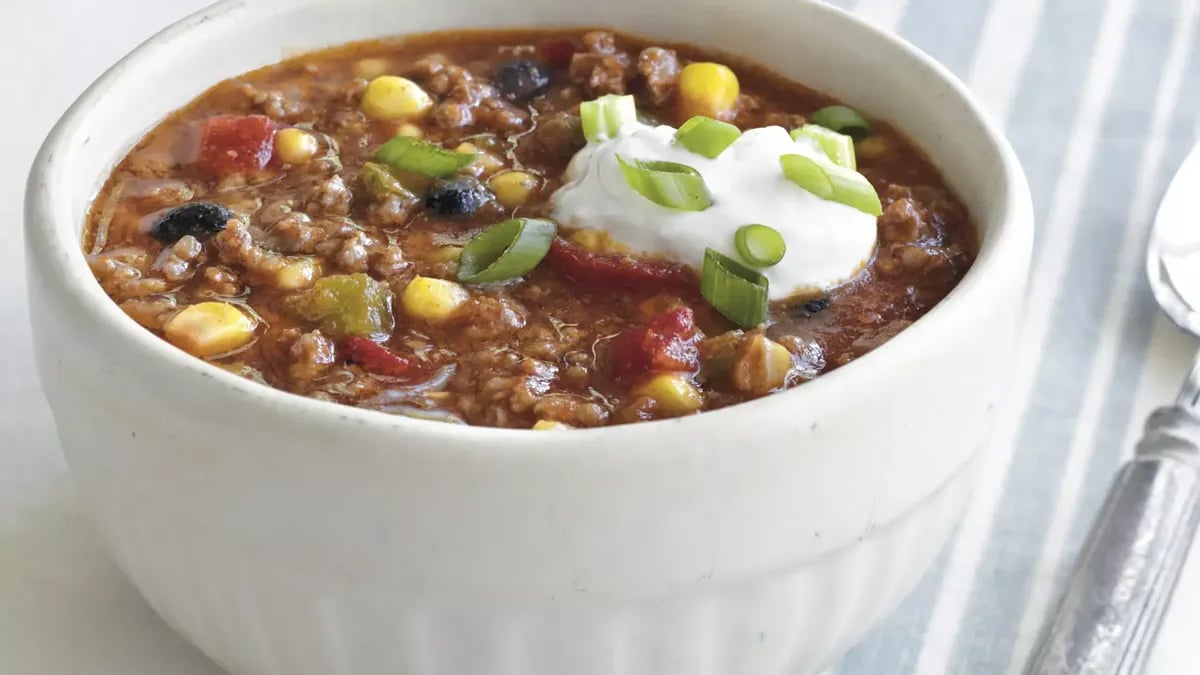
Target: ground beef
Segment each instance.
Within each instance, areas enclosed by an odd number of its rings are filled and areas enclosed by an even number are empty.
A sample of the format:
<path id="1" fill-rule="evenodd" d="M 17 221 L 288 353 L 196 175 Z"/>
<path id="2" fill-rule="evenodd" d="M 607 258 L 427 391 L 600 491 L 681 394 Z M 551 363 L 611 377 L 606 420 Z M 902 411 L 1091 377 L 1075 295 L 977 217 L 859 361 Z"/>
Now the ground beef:
<path id="1" fill-rule="evenodd" d="M 321 213 L 328 215 L 344 216 L 349 214 L 353 196 L 351 191 L 346 185 L 340 175 L 336 174 L 314 185 L 305 208 L 311 214 Z"/>
<path id="2" fill-rule="evenodd" d="M 656 105 L 663 105 L 671 98 L 678 80 L 681 68 L 675 51 L 656 47 L 648 47 L 639 54 L 637 61 L 637 69 L 641 76 L 648 98 Z"/>
<path id="3" fill-rule="evenodd" d="M 627 90 L 627 83 L 630 73 L 631 60 L 628 54 L 616 51 L 615 38 L 612 33 L 601 31 L 594 31 L 583 35 L 583 41 L 586 51 L 577 53 L 572 56 L 568 72 L 571 81 L 582 84 L 590 96 L 595 97 L 607 94 L 624 94 Z"/>
<path id="4" fill-rule="evenodd" d="M 342 271 L 349 273 L 366 272 L 369 256 L 368 248 L 373 244 L 364 232 L 356 232 L 341 240 L 341 245 L 337 253 L 334 257 L 334 261 Z"/>
<path id="5" fill-rule="evenodd" d="M 325 228 L 318 224 L 314 223 L 308 215 L 302 212 L 290 212 L 274 222 L 266 232 L 265 243 L 271 249 L 282 252 L 293 254 L 310 254 L 315 252 L 318 245 L 326 240 L 327 236 Z"/>
<path id="6" fill-rule="evenodd" d="M 535 358 L 557 362 L 561 360 L 566 353 L 577 347 L 586 335 L 585 331 L 574 325 L 550 324 L 536 324 L 523 329 L 519 336 L 523 345 L 522 353 Z"/>
<path id="7" fill-rule="evenodd" d="M 446 101 L 435 106 L 431 113 L 431 118 L 438 127 L 445 130 L 456 130 L 469 127 L 475 123 L 475 108 L 469 103 L 450 101 Z"/>
<path id="8" fill-rule="evenodd" d="M 763 126 L 780 126 L 790 131 L 800 127 L 807 123 L 807 119 L 804 115 L 774 111 L 765 114 L 763 117 Z"/>
<path id="9" fill-rule="evenodd" d="M 532 132 L 521 137 L 518 143 L 516 152 L 522 162 L 534 164 L 549 164 L 555 167 L 565 167 L 570 160 L 586 143 L 582 131 L 582 125 L 579 116 L 564 112 L 558 112 L 543 118 Z"/>
<path id="10" fill-rule="evenodd" d="M 220 266 L 207 266 L 202 274 L 200 287 L 193 293 L 202 298 L 225 297 L 235 297 L 241 295 L 243 290 L 242 282 L 238 274 L 226 267 Z"/>
<path id="11" fill-rule="evenodd" d="M 384 198 L 373 203 L 367 208 L 367 221 L 378 227 L 398 227 L 404 225 L 419 206 L 419 200 L 407 198 L 394 194 L 390 194 Z"/>
<path id="12" fill-rule="evenodd" d="M 240 92 L 251 102 L 253 110 L 266 115 L 275 121 L 291 123 L 310 118 L 312 114 L 311 107 L 305 103 L 299 94 L 288 95 L 281 91 L 262 89 L 248 82 L 244 82 L 239 85 Z"/>
<path id="13" fill-rule="evenodd" d="M 402 273 L 408 266 L 400 246 L 392 244 L 381 248 L 377 247 L 372 251 L 369 263 L 370 269 L 375 275 L 386 279 Z"/>
<path id="14" fill-rule="evenodd" d="M 239 221 L 235 221 L 214 237 L 213 241 L 223 262 L 241 270 L 251 279 L 263 282 L 273 282 L 277 275 L 287 262 L 285 257 L 256 243 L 246 224 Z"/>
<path id="15" fill-rule="evenodd" d="M 164 248 L 151 267 L 151 271 L 155 274 L 170 282 L 176 283 L 189 279 L 194 275 L 196 266 L 201 260 L 204 248 L 200 241 L 190 235 L 185 235 L 168 248 Z"/>
<path id="16" fill-rule="evenodd" d="M 326 121 L 318 125 L 319 129 L 327 133 L 340 137 L 362 138 L 367 134 L 368 121 L 365 115 L 359 110 L 338 110 L 327 116 Z"/>
<path id="17" fill-rule="evenodd" d="M 477 122 L 480 128 L 495 132 L 513 132 L 522 130 L 528 126 L 530 120 L 528 112 L 515 106 L 499 97 L 493 97 L 482 100 L 475 114 Z"/>
<path id="18" fill-rule="evenodd" d="M 336 351 L 333 342 L 317 330 L 299 336 L 289 349 L 290 361 L 288 368 L 289 375 L 294 381 L 305 382 L 317 378 L 335 362 Z"/>
<path id="19" fill-rule="evenodd" d="M 176 163 L 169 154 L 148 152 L 131 155 L 126 170 L 134 176 L 144 179 L 158 179 L 169 175 Z"/>
<path id="20" fill-rule="evenodd" d="M 606 55 L 576 53 L 572 59 L 569 72 L 572 81 L 582 84 L 592 98 L 608 94 L 624 94 L 627 90 L 629 59 L 626 54 Z"/>
<path id="21" fill-rule="evenodd" d="M 616 52 L 616 37 L 612 32 L 606 31 L 589 31 L 582 36 L 581 41 L 588 52 L 595 54 L 612 54 Z"/>
<path id="22" fill-rule="evenodd" d="M 492 403 L 507 403 L 508 410 L 514 413 L 524 413 L 530 411 L 544 395 L 550 391 L 556 372 L 552 369 L 550 372 L 528 375 L 498 376 L 481 380 L 477 392 L 480 399 Z M 493 407 L 494 414 L 498 414 L 497 421 L 502 425 L 507 416 L 504 412 Z"/>
<path id="23" fill-rule="evenodd" d="M 414 77 L 425 80 L 429 91 L 443 98 L 434 106 L 430 115 L 436 126 L 442 130 L 455 131 L 470 128 L 477 128 L 503 132 L 520 129 L 528 124 L 528 113 L 503 100 L 490 82 L 477 76 L 468 69 L 451 63 L 443 55 L 433 54 L 417 62 L 410 71 Z"/>
<path id="24" fill-rule="evenodd" d="M 132 298 L 138 298 L 166 292 L 170 287 L 167 281 L 161 278 L 147 276 L 146 272 L 150 264 L 149 253 L 139 249 L 123 248 L 108 251 L 88 257 L 89 266 L 104 290 L 116 300 L 121 301 Z"/>
<path id="25" fill-rule="evenodd" d="M 147 210 L 163 209 L 185 203 L 195 198 L 195 189 L 186 182 L 181 180 L 169 179 L 165 180 L 129 180 L 125 186 L 124 197 L 136 200 L 141 207 Z"/>
<path id="26" fill-rule="evenodd" d="M 878 229 L 880 240 L 887 243 L 906 243 L 916 240 L 924 225 L 920 211 L 910 198 L 902 198 L 894 201 L 885 209 L 878 222 Z"/>
<path id="27" fill-rule="evenodd" d="M 509 334 L 525 326 L 528 312 L 520 303 L 506 294 L 501 293 L 494 296 L 484 295 L 473 298 L 472 320 L 464 330 L 464 334 L 468 339 L 478 342 L 488 342 Z"/>
<path id="28" fill-rule="evenodd" d="M 826 361 L 824 353 L 820 343 L 813 339 L 807 339 L 797 335 L 785 335 L 777 338 L 777 341 L 797 357 L 794 363 L 794 371 L 797 376 L 804 380 L 814 379 L 826 368 Z"/>
<path id="29" fill-rule="evenodd" d="M 534 404 L 532 410 L 538 418 L 563 423 L 575 427 L 590 427 L 601 426 L 608 421 L 610 414 L 603 404 L 576 395 L 556 393 L 552 393 L 544 396 Z"/>
<path id="30" fill-rule="evenodd" d="M 120 304 L 122 310 L 141 325 L 152 330 L 161 330 L 166 321 L 178 310 L 177 299 L 171 296 L 160 296 L 133 298 L 125 301 Z"/>
<path id="31" fill-rule="evenodd" d="M 444 53 L 431 53 L 413 62 L 403 73 L 410 78 L 423 82 L 430 88 L 434 87 L 432 78 L 452 63 Z M 449 84 L 442 84 L 446 89 L 440 93 L 444 94 L 448 89 Z"/>

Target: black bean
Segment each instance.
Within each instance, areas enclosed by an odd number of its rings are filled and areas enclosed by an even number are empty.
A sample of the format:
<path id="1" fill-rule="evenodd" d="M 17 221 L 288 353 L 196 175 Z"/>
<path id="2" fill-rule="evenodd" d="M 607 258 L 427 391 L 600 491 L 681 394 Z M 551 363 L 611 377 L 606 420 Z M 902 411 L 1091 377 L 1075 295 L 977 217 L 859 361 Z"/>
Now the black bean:
<path id="1" fill-rule="evenodd" d="M 435 182 L 429 189 L 426 196 L 426 206 L 440 215 L 449 216 L 470 216 L 493 199 L 492 193 L 476 179 L 468 176 L 463 176 Z"/>
<path id="2" fill-rule="evenodd" d="M 530 59 L 516 59 L 501 63 L 495 71 L 494 78 L 496 85 L 502 96 L 511 101 L 521 103 L 544 93 L 548 89 L 550 82 L 550 71 L 545 65 Z"/>
<path id="3" fill-rule="evenodd" d="M 822 297 L 809 300 L 801 304 L 789 306 L 787 310 L 788 314 L 794 318 L 809 318 L 823 311 L 829 307 L 831 303 L 830 299 L 826 297 Z"/>
<path id="4" fill-rule="evenodd" d="M 160 217 L 150 228 L 149 235 L 165 243 L 172 243 L 188 235 L 203 240 L 223 230 L 231 219 L 235 219 L 235 214 L 228 208 L 220 204 L 211 202 L 191 202 L 172 208 Z"/>

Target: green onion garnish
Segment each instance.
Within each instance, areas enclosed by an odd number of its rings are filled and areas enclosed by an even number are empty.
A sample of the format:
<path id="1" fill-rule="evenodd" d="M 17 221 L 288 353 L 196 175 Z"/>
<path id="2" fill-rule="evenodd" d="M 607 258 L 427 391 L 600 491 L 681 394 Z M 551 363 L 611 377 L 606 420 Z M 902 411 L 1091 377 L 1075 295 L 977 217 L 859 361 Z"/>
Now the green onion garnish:
<path id="1" fill-rule="evenodd" d="M 460 255 L 457 278 L 464 283 L 489 283 L 505 281 L 521 277 L 536 267 L 546 255 L 556 233 L 556 226 L 552 221 L 537 219 L 514 218 L 491 226 L 473 237 L 467 244 Z"/>
<path id="2" fill-rule="evenodd" d="M 640 194 L 658 205 L 674 209 L 693 211 L 701 211 L 712 205 L 712 198 L 699 171 L 686 165 L 667 161 L 638 160 L 634 159 L 628 160 L 618 154 L 616 158 L 629 185 Z"/>
<path id="3" fill-rule="evenodd" d="M 589 143 L 615 137 L 623 125 L 637 120 L 637 111 L 633 95 L 616 95 L 611 94 L 580 103 L 580 114 L 584 136 Z"/>
<path id="4" fill-rule="evenodd" d="M 760 224 L 750 224 L 739 227 L 735 234 L 735 245 L 740 256 L 749 264 L 756 267 L 768 267 L 779 263 L 783 258 L 786 252 L 786 244 L 781 234 L 773 228 Z"/>
<path id="5" fill-rule="evenodd" d="M 872 127 L 869 121 L 859 113 L 851 108 L 840 105 L 835 105 L 818 110 L 811 115 L 811 122 L 834 131 L 851 136 L 856 142 L 872 134 Z"/>
<path id="6" fill-rule="evenodd" d="M 882 214 L 882 204 L 874 187 L 866 177 L 859 173 L 839 167 L 832 166 L 827 168 L 827 174 L 834 188 L 833 200 L 859 210 L 876 218 Z"/>
<path id="7" fill-rule="evenodd" d="M 676 142 L 692 152 L 711 159 L 719 155 L 741 135 L 741 131 L 734 125 L 703 116 L 694 116 L 681 125 L 675 135 Z"/>
<path id="8" fill-rule="evenodd" d="M 789 154 L 780 157 L 781 166 L 785 177 L 820 198 L 834 201 L 854 208 L 873 216 L 879 216 L 882 212 L 882 206 L 875 189 L 867 179 L 860 174 L 836 165 L 828 165 L 798 154 Z"/>
<path id="9" fill-rule="evenodd" d="M 413 172 L 424 176 L 436 178 L 450 175 L 469 164 L 476 159 L 478 153 L 463 153 L 447 150 L 439 146 L 409 136 L 396 136 L 380 147 L 374 154 L 374 160 L 384 164 L 395 170 Z"/>
<path id="10" fill-rule="evenodd" d="M 853 140 L 850 136 L 813 124 L 807 124 L 792 131 L 791 135 L 793 139 L 807 138 L 813 141 L 829 158 L 834 164 L 852 170 L 856 170 L 856 160 Z"/>
<path id="11" fill-rule="evenodd" d="M 754 328 L 767 319 L 769 281 L 762 274 L 708 247 L 705 252 L 701 276 L 701 294 L 717 311 L 734 323 L 745 328 Z"/>
<path id="12" fill-rule="evenodd" d="M 788 154 L 780 157 L 780 163 L 785 177 L 816 196 L 823 199 L 831 199 L 834 193 L 833 186 L 825 168 L 815 160 L 799 154 Z"/>

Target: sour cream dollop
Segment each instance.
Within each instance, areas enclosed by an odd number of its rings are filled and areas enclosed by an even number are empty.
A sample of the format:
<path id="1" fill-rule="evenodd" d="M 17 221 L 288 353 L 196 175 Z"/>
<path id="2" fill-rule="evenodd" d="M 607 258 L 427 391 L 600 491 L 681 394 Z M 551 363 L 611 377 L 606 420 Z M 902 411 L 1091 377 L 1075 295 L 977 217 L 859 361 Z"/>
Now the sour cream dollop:
<path id="1" fill-rule="evenodd" d="M 783 299 L 803 291 L 826 290 L 853 278 L 869 260 L 876 243 L 876 218 L 852 207 L 817 197 L 784 177 L 778 158 L 786 154 L 799 154 L 825 161 L 825 154 L 808 139 L 793 140 L 785 129 L 777 126 L 748 130 L 713 160 L 674 144 L 674 127 L 628 123 L 615 138 L 591 142 L 574 156 L 565 175 L 568 182 L 552 195 L 553 215 L 560 224 L 602 230 L 612 239 L 634 250 L 701 268 L 706 247 L 738 259 L 733 235 L 742 224 L 764 224 L 777 230 L 786 242 L 787 252 L 780 264 L 760 270 L 769 280 L 771 300 Z M 701 174 L 713 198 L 712 206 L 700 212 L 670 209 L 650 201 L 629 186 L 615 156 L 631 159 L 669 161 L 691 166 Z"/>

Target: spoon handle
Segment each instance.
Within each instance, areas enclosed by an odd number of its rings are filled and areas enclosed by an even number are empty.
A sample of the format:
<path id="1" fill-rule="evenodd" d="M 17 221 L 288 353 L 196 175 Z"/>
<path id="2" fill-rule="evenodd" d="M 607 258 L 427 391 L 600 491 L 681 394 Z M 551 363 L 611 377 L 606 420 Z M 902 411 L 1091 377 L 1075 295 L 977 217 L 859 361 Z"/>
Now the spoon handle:
<path id="1" fill-rule="evenodd" d="M 1157 410 L 1149 418 L 1135 457 L 1125 464 L 1110 489 L 1107 499 L 1092 528 L 1056 614 L 1043 628 L 1024 675 L 1137 675 L 1142 672 L 1200 520 L 1200 421 L 1196 414 L 1196 376 L 1200 369 L 1194 371 L 1177 405 Z"/>

